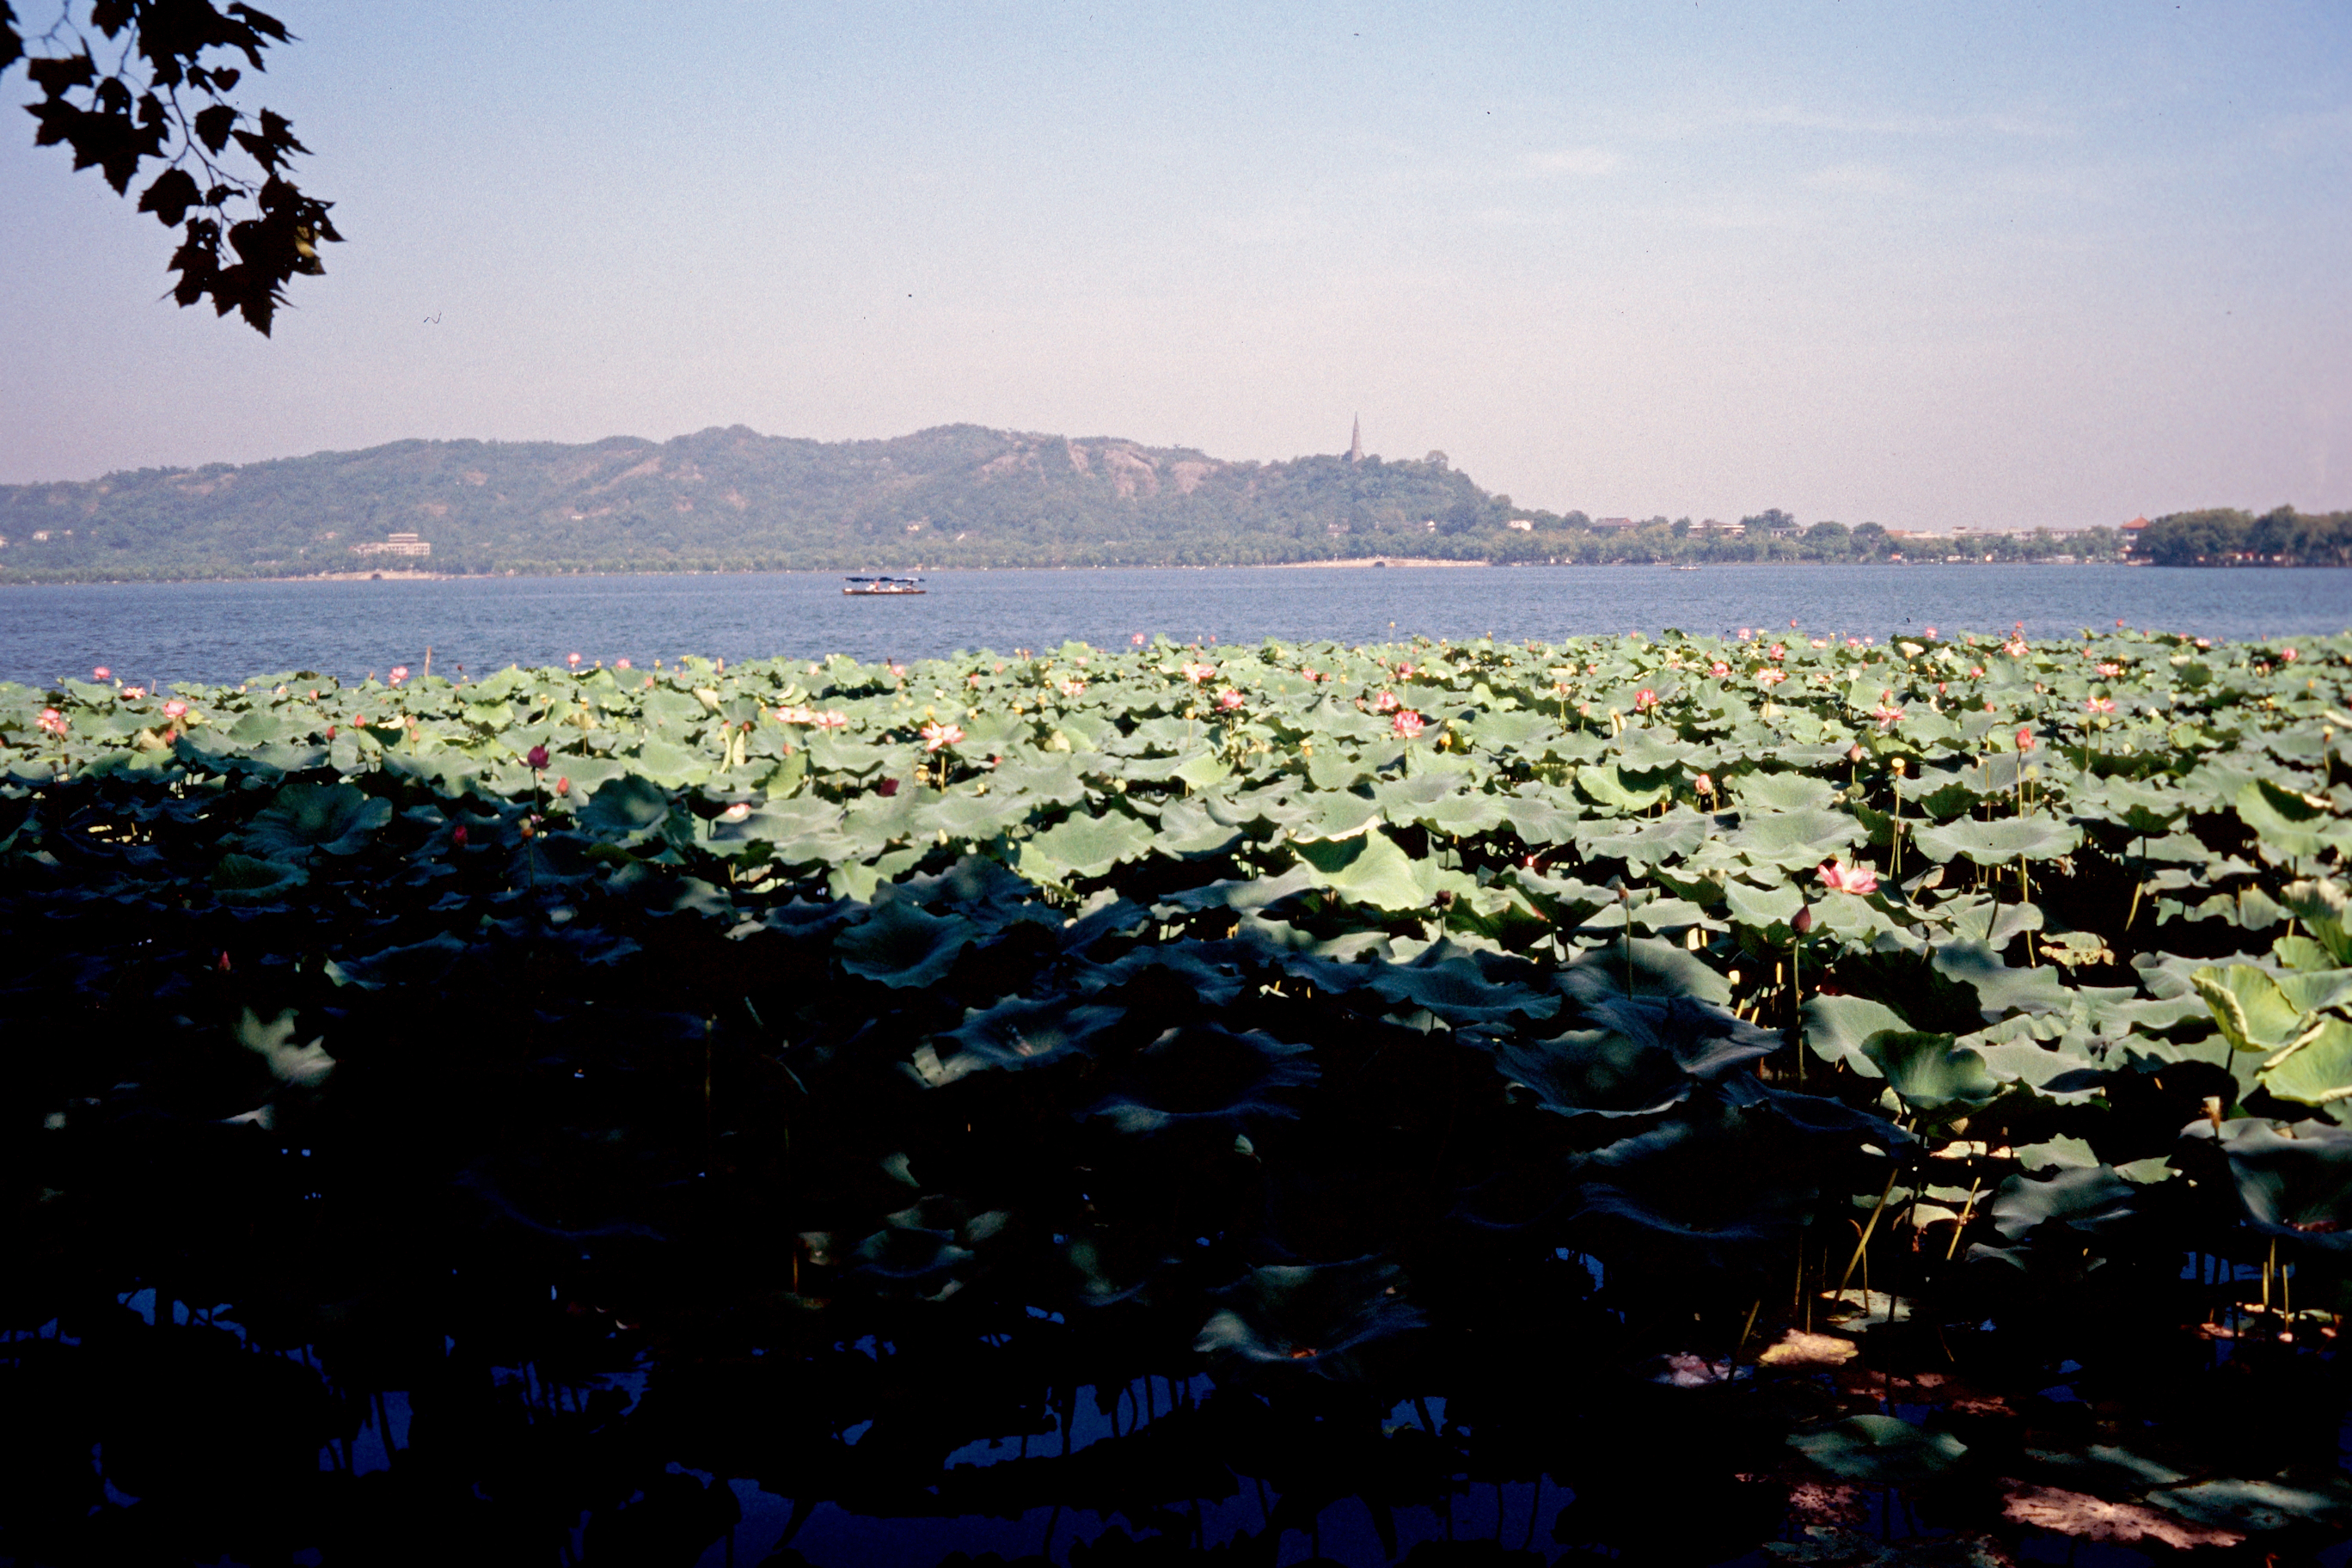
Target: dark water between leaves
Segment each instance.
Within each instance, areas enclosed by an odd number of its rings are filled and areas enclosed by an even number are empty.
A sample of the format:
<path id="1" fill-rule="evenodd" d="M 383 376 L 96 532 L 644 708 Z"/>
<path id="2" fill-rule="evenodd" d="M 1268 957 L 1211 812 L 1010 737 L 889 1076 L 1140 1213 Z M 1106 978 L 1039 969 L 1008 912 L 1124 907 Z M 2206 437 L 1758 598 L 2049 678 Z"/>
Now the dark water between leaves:
<path id="1" fill-rule="evenodd" d="M 1765 626 L 1876 637 L 1924 626 L 2053 636 L 2117 621 L 2221 639 L 2337 632 L 2352 625 L 2352 569 L 2242 570 L 2038 566 L 1776 566 L 1701 568 L 1267 568 L 930 573 L 922 597 L 845 598 L 837 575 L 808 574 L 21 586 L 0 588 L 0 679 L 39 685 L 104 665 L 127 680 L 224 681 L 295 668 L 353 679 L 404 664 L 419 670 L 431 647 L 436 672 L 625 658 L 639 665 L 689 653 L 730 659 L 843 652 L 866 660 L 936 657 L 960 649 L 1047 647 L 1070 638 L 1114 647 L 1139 632 L 1225 643 L 1328 638 L 1353 644 L 1411 637 L 1533 638 L 1677 627 L 1697 635 Z"/>

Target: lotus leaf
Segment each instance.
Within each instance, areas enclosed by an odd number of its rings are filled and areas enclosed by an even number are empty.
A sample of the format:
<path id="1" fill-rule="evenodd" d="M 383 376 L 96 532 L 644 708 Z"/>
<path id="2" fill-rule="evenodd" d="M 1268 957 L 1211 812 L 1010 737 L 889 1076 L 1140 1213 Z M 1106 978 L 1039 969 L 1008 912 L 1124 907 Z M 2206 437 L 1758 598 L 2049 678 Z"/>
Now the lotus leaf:
<path id="1" fill-rule="evenodd" d="M 1254 1268 L 1214 1296 L 1224 1304 L 1202 1326 L 1192 1350 L 1261 1376 L 1305 1376 L 1353 1383 L 1366 1375 L 1363 1352 L 1423 1326 L 1423 1315 L 1402 1294 L 1402 1279 L 1394 1266 L 1370 1258 L 1318 1266 L 1276 1266 Z"/>
<path id="2" fill-rule="evenodd" d="M 877 904 L 866 919 L 844 930 L 834 945 L 845 971 L 896 989 L 932 985 L 943 978 L 964 949 L 979 936 L 978 927 L 960 915 L 936 916 L 904 898 Z"/>
<path id="3" fill-rule="evenodd" d="M 1838 811 L 1819 808 L 1769 813 L 1744 817 L 1740 827 L 1729 836 L 1728 844 L 1756 864 L 1792 870 L 1809 868 L 1866 838 L 1867 829 L 1852 816 Z"/>
<path id="4" fill-rule="evenodd" d="M 2056 1224 L 2074 1233 L 2096 1237 L 2130 1222 L 2137 1215 L 2137 1189 L 2104 1163 L 2085 1169 L 2066 1169 L 2044 1180 L 2019 1174 L 2008 1178 L 1995 1193 L 1988 1210 L 1999 1233 L 2012 1245 L 2033 1236 L 2045 1225 Z"/>
<path id="5" fill-rule="evenodd" d="M 1429 898 L 1414 876 L 1414 862 L 1388 837 L 1374 827 L 1352 838 L 1297 844 L 1300 859 L 1315 869 L 1318 882 L 1350 901 L 1386 910 L 1404 910 L 1426 906 Z"/>
<path id="6" fill-rule="evenodd" d="M 1152 850 L 1154 836 L 1150 827 L 1123 812 L 1106 812 L 1098 816 L 1076 816 L 1022 843 L 1019 851 L 1020 870 L 1035 880 L 1065 882 L 1079 877 L 1102 877 L 1118 864 L 1141 858 Z"/>
<path id="7" fill-rule="evenodd" d="M 2072 853 L 2081 844 L 2081 829 L 2043 816 L 2005 817 L 1988 822 L 1967 819 L 1917 829 L 1911 836 L 1917 847 L 1934 861 L 1948 861 L 1960 855 L 1979 865 L 2006 865 L 2021 860 L 2049 860 Z"/>
<path id="8" fill-rule="evenodd" d="M 1122 1007 L 1075 1005 L 1066 998 L 1034 1000 L 1012 998 L 985 1010 L 969 1010 L 961 1026 L 938 1037 L 955 1045 L 954 1054 L 943 1058 L 929 1045 L 919 1049 L 914 1062 L 919 1079 L 930 1087 L 942 1087 L 977 1071 L 995 1069 L 1020 1070 L 1091 1055 L 1128 1015 Z"/>
<path id="9" fill-rule="evenodd" d="M 2352 1130 L 2304 1124 L 2286 1136 L 2260 1121 L 2242 1119 L 2222 1124 L 2221 1145 L 2243 1214 L 2257 1230 L 2303 1247 L 2330 1253 L 2352 1252 Z M 2213 1128 L 2201 1121 L 2189 1130 L 2196 1137 L 2213 1138 Z"/>
<path id="10" fill-rule="evenodd" d="M 391 802 L 369 796 L 354 784 L 294 782 L 281 787 L 269 805 L 255 815 L 238 840 L 244 848 L 264 858 L 300 858 L 314 850 L 339 857 L 350 857 L 367 847 L 393 815 Z"/>
<path id="11" fill-rule="evenodd" d="M 1860 1052 L 1878 1066 L 1889 1085 L 1913 1114 L 1932 1119 L 1967 1112 L 1990 1102 L 2003 1089 L 2003 1081 L 1989 1071 L 1980 1054 L 1971 1048 L 1956 1047 L 1953 1036 L 1911 1031 L 1884 1030 L 1872 1034 L 1861 1043 Z"/>
<path id="12" fill-rule="evenodd" d="M 2206 1002 L 2221 1032 L 2238 1050 L 2280 1053 L 2298 1046 L 2320 1026 L 2314 1014 L 2352 999 L 2352 972 L 2292 973 L 2275 977 L 2252 965 L 2199 968 L 2190 978 L 2198 994 Z"/>
<path id="13" fill-rule="evenodd" d="M 2352 1519 L 2352 1484 L 2337 1478 L 2315 1487 L 2298 1487 L 2273 1480 L 2220 1479 L 2147 1494 L 2151 1502 L 2198 1523 L 2252 1533 L 2266 1533 L 2302 1524 L 2340 1526 Z"/>
<path id="14" fill-rule="evenodd" d="M 638 842 L 663 826 L 668 819 L 673 805 L 669 793 L 647 778 L 623 775 L 598 786 L 576 816 L 580 826 L 590 833 L 627 842 Z"/>
<path id="15" fill-rule="evenodd" d="M 310 881 L 309 873 L 299 865 L 281 859 L 268 859 L 232 852 L 225 855 L 209 878 L 216 900 L 233 907 L 279 903 Z"/>
<path id="16" fill-rule="evenodd" d="M 1934 1432 L 1891 1415 L 1864 1414 L 1790 1436 L 1790 1443 L 1819 1468 L 1840 1478 L 1869 1485 L 1890 1486 L 1915 1483 L 1953 1469 L 1967 1453 L 1967 1446 L 1949 1434 Z"/>
<path id="17" fill-rule="evenodd" d="M 1307 1046 L 1282 1042 L 1260 1031 L 1238 1033 L 1213 1025 L 1171 1027 L 1139 1054 L 1113 1081 L 1109 1092 L 1086 1112 L 1129 1133 L 1185 1128 L 1237 1131 L 1247 1122 L 1297 1117 L 1295 1093 L 1315 1083 L 1320 1076 Z"/>

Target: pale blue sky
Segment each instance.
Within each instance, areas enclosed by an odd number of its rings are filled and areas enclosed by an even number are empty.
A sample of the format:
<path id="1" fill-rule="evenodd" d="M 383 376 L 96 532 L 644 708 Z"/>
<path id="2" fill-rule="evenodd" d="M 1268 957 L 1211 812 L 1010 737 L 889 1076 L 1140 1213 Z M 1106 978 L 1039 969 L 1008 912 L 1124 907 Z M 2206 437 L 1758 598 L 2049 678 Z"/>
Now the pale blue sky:
<path id="1" fill-rule="evenodd" d="M 278 5 L 298 35 L 260 85 L 315 152 L 301 170 L 347 234 L 270 340 L 158 300 L 171 237 L 19 124 L 1 141 L 0 483 L 362 447 L 407 437 L 582 440 L 730 425 L 823 439 L 888 436 L 950 421 L 1195 446 L 1231 458 L 1339 450 L 1359 411 L 1370 449 L 1400 457 L 1442 448 L 1484 485 L 1556 510 L 1732 517 L 1765 508 L 1901 527 L 2080 525 L 2205 504 L 2352 506 L 2352 5 L 1108 5 L 515 3 Z"/>

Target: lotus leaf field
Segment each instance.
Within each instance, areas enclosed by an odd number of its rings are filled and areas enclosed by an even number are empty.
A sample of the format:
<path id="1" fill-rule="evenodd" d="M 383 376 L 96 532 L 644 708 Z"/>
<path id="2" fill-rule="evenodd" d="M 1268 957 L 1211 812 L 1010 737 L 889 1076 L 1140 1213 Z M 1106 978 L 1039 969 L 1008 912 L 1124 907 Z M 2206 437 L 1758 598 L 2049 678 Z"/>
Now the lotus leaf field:
<path id="1" fill-rule="evenodd" d="M 344 685 L 307 673 L 149 692 L 108 678 L 0 689 L 0 852 L 9 1189 L 0 1552 L 27 1562 L 415 1563 L 468 1548 L 508 1563 L 731 1562 L 747 1497 L 784 1563 L 870 1527 L 862 1561 L 934 1561 L 962 1542 L 1103 1565 L 1218 1548 L 1241 1562 L 1604 1553 L 1630 1562 L 2001 1563 L 2087 1539 L 2252 1562 L 2308 1560 L 2352 1527 L 2338 1334 L 2352 1292 L 2352 778 L 2341 781 L 2352 637 L 2225 646 L 2117 628 L 2070 639 L 1696 637 L 1027 649 L 919 663 L 683 661 Z"/>

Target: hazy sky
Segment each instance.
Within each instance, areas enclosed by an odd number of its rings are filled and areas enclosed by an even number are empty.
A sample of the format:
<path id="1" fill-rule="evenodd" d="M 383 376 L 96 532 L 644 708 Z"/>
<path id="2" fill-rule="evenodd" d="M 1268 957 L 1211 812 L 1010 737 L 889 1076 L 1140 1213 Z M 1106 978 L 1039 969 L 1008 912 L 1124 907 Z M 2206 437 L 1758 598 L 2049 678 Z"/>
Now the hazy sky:
<path id="1" fill-rule="evenodd" d="M 731 425 L 825 439 L 889 436 L 957 420 L 1272 458 L 1341 448 L 1360 411 L 1369 449 L 1399 458 L 1440 448 L 1485 486 L 1555 510 L 1735 517 L 1764 508 L 1901 527 L 2074 525 L 2201 505 L 2352 504 L 2352 5 L 2302 4 L 1308 5 L 619 4 L 578 0 L 476 5 L 279 1 L 299 37 L 244 101 L 286 111 L 313 153 L 299 170 L 346 234 L 269 340 L 160 300 L 172 237 L 8 114 L 0 125 L 0 483 L 363 447 L 407 437 L 582 440 Z M 0 97 L 34 96 L 18 69 Z"/>

